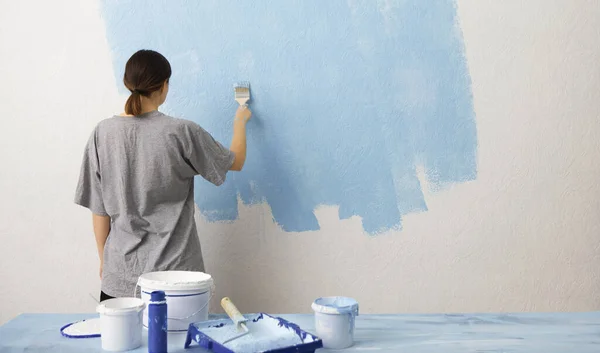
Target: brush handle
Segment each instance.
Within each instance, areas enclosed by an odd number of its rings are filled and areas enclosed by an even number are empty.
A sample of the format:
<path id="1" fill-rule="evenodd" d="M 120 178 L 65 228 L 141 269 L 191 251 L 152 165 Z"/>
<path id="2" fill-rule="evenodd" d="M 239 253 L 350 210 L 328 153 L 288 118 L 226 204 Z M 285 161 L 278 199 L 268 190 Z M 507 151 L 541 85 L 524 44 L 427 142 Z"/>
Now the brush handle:
<path id="1" fill-rule="evenodd" d="M 246 322 L 247 320 L 240 312 L 230 299 L 230 298 L 226 297 L 221 300 L 221 305 L 227 314 L 237 326 Z"/>
<path id="2" fill-rule="evenodd" d="M 235 99 L 237 103 L 241 106 L 246 107 L 248 106 L 247 102 L 249 101 L 249 98 L 238 98 L 236 99 Z"/>

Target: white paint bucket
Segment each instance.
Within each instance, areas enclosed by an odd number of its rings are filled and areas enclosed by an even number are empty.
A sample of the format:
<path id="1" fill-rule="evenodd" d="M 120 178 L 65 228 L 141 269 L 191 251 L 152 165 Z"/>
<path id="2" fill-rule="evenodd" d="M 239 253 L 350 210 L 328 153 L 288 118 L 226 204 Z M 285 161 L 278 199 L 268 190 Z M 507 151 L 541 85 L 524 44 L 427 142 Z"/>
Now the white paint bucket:
<path id="1" fill-rule="evenodd" d="M 355 318 L 358 314 L 359 305 L 355 299 L 343 297 L 325 297 L 315 300 L 312 305 L 312 308 L 315 312 L 315 321 L 317 336 L 322 339 L 324 348 L 331 349 L 344 349 L 353 345 L 354 341 Z"/>
<path id="2" fill-rule="evenodd" d="M 147 273 L 139 277 L 138 284 L 141 288 L 141 296 L 146 304 L 150 301 L 150 293 L 157 290 L 164 291 L 166 296 L 168 317 L 167 322 L 167 327 L 169 332 L 180 331 L 187 331 L 190 323 L 199 322 L 208 320 L 209 304 L 211 298 L 214 291 L 214 286 L 212 276 L 202 272 L 182 271 L 162 271 Z M 144 310 L 143 319 L 144 327 L 147 327 L 147 310 Z"/>
<path id="3" fill-rule="evenodd" d="M 115 298 L 101 302 L 97 307 L 97 311 L 100 315 L 101 337 L 101 341 L 102 349 L 108 351 L 126 351 L 138 348 L 142 345 L 142 312 L 145 307 L 145 303 L 140 298 Z"/>

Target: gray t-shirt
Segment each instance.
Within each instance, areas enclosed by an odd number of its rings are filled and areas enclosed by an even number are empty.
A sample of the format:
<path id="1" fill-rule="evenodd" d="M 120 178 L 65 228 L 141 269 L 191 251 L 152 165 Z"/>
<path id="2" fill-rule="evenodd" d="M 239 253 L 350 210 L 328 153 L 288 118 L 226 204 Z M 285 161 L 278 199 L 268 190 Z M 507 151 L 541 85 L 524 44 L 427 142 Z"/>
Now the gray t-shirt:
<path id="1" fill-rule="evenodd" d="M 213 139 L 209 133 L 191 121 L 173 118 L 157 111 L 153 111 L 136 117 L 115 116 L 99 123 L 90 138 L 85 150 L 79 181 L 76 192 L 75 203 L 90 209 L 94 214 L 111 216 L 111 228 L 104 250 L 104 261 L 101 290 L 112 297 L 132 296 L 139 276 L 145 272 L 169 270 L 205 271 L 194 218 L 194 175 L 200 175 L 215 185 L 222 184 L 234 160 L 234 153 Z"/>

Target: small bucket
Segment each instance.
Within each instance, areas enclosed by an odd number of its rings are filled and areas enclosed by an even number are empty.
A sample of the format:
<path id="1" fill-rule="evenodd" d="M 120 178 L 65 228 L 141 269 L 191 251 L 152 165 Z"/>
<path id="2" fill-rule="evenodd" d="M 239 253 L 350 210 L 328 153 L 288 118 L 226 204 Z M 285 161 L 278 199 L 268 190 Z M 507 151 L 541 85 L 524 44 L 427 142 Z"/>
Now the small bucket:
<path id="1" fill-rule="evenodd" d="M 169 332 L 187 332 L 190 323 L 208 321 L 209 303 L 214 291 L 214 286 L 212 277 L 206 273 L 189 271 L 162 271 L 143 274 L 138 280 L 138 286 L 141 287 L 141 296 L 146 305 L 150 300 L 150 293 L 154 291 L 164 291 L 166 296 L 168 317 L 167 320 L 167 327 Z M 143 323 L 144 327 L 148 327 L 147 320 L 147 310 L 144 310 L 143 317 Z"/>
<path id="2" fill-rule="evenodd" d="M 355 317 L 358 316 L 359 305 L 355 299 L 344 297 L 325 297 L 317 299 L 313 302 L 312 307 L 315 313 L 315 323 L 317 336 L 322 339 L 324 348 L 331 349 L 344 349 L 352 346 L 354 342 Z"/>
<path id="3" fill-rule="evenodd" d="M 138 348 L 142 345 L 142 312 L 145 308 L 145 304 L 140 298 L 115 298 L 101 302 L 97 307 L 97 311 L 100 315 L 101 337 L 101 341 L 102 349 L 108 351 L 126 351 Z"/>

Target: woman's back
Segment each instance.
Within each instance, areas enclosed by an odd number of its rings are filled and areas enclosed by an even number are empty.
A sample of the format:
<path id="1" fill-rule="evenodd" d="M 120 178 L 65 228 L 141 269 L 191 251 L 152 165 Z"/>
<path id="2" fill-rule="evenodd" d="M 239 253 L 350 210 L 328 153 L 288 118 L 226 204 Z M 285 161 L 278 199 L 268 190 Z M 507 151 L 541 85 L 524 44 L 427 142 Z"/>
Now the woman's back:
<path id="1" fill-rule="evenodd" d="M 171 66 L 164 56 L 152 50 L 139 50 L 127 61 L 123 81 L 131 93 L 125 104 L 125 114 L 101 121 L 95 129 L 86 146 L 75 198 L 76 203 L 91 210 L 93 214 L 92 220 L 100 264 L 100 275 L 102 279 L 101 298 L 133 296 L 138 277 L 145 272 L 169 270 L 205 271 L 194 218 L 194 176 L 199 175 L 215 185 L 222 185 L 229 170 L 241 170 L 246 160 L 246 123 L 252 114 L 245 105 L 238 108 L 235 115 L 231 145 L 229 150 L 213 139 L 209 133 L 193 122 L 170 117 L 159 112 L 158 108 L 165 102 L 169 89 Z"/>
<path id="2" fill-rule="evenodd" d="M 156 111 L 134 117 L 116 116 L 98 124 L 87 145 L 75 202 L 91 209 L 96 214 L 109 216 L 111 220 L 111 229 L 104 248 L 104 258 L 103 291 L 115 296 L 133 296 L 133 284 L 143 272 L 174 269 L 182 270 L 203 271 L 204 267 L 194 219 L 194 176 L 199 174 L 216 185 L 222 184 L 234 158 L 234 154 L 213 139 L 207 132 L 191 121 L 173 118 Z"/>

